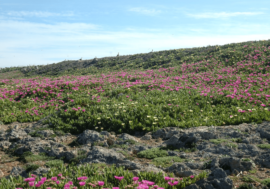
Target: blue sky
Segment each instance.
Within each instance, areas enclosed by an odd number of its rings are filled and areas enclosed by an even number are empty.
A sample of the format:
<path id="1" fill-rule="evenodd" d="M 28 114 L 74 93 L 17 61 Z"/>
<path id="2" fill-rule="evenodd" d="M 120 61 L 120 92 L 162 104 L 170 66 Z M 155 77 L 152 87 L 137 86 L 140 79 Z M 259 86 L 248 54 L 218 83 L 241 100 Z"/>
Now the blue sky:
<path id="1" fill-rule="evenodd" d="M 142 0 L 131 1 L 117 0 L 112 1 L 106 0 L 101 1 L 85 0 L 48 0 L 44 1 L 24 0 L 0 0 L 0 67 L 6 67 L 50 64 L 65 60 L 89 59 L 109 56 L 124 55 L 142 53 L 153 51 L 198 47 L 213 45 L 220 45 L 237 42 L 270 39 L 270 0 L 265 0 L 234 0 L 218 1 L 206 0 L 202 1 L 166 0 Z"/>

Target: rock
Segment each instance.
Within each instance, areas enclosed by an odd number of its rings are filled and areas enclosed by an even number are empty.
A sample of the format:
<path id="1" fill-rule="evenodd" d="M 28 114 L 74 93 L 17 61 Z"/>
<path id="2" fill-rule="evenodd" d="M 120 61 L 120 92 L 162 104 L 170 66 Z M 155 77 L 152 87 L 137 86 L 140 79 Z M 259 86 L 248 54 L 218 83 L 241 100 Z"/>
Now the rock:
<path id="1" fill-rule="evenodd" d="M 78 142 L 82 144 L 91 144 L 95 142 L 104 141 L 104 137 L 101 136 L 97 131 L 89 130 L 85 130 L 83 133 L 78 136 Z"/>
<path id="2" fill-rule="evenodd" d="M 32 172 L 32 174 L 33 174 L 40 177 L 49 172 L 50 170 L 50 168 L 46 168 L 40 167 L 39 168 Z"/>
<path id="3" fill-rule="evenodd" d="M 4 175 L 4 174 L 0 168 L 0 177 L 3 177 Z"/>
<path id="4" fill-rule="evenodd" d="M 12 129 L 10 133 L 8 134 L 8 138 L 10 142 L 16 142 L 26 137 L 27 135 L 27 133 L 22 129 Z"/>
<path id="5" fill-rule="evenodd" d="M 119 161 L 124 159 L 126 157 L 120 153 L 118 153 L 113 150 L 97 146 L 94 146 L 92 150 L 88 152 L 87 156 L 88 157 L 82 160 L 81 159 L 81 163 L 90 163 L 94 161 L 97 162 L 101 162 L 109 164 L 115 164 L 119 162 Z"/>
<path id="6" fill-rule="evenodd" d="M 183 131 L 175 127 L 167 127 L 165 128 L 160 129 L 153 133 L 152 132 L 152 136 L 154 139 L 161 138 L 165 140 L 170 138 L 174 135 L 177 135 L 181 133 Z"/>
<path id="7" fill-rule="evenodd" d="M 43 131 L 38 131 L 37 134 L 42 135 L 44 137 L 51 137 L 49 136 L 56 134 L 51 130 L 41 130 Z"/>
<path id="8" fill-rule="evenodd" d="M 173 172 L 176 176 L 181 177 L 187 177 L 193 175 L 197 175 L 198 173 L 198 172 L 191 170 L 188 166 L 183 163 L 174 163 L 174 164 L 166 169 L 165 170 L 169 172 Z"/>
<path id="9" fill-rule="evenodd" d="M 236 169 L 238 172 L 243 171 L 247 171 L 252 170 L 255 166 L 254 162 L 252 160 L 248 161 L 243 161 L 239 158 L 238 158 L 232 157 L 234 158 L 222 158 L 219 160 L 219 164 L 221 168 L 227 169 L 231 171 L 234 171 Z"/>
<path id="10" fill-rule="evenodd" d="M 13 167 L 10 173 L 11 176 L 18 177 L 18 176 L 27 177 L 27 172 L 22 167 L 16 166 L 18 167 Z"/>
<path id="11" fill-rule="evenodd" d="M 124 133 L 120 135 L 119 138 L 125 141 L 128 140 L 132 140 L 136 142 L 138 142 L 138 140 L 134 137 L 126 133 Z"/>
<path id="12" fill-rule="evenodd" d="M 1 141 L 0 144 L 0 148 L 1 150 L 8 149 L 11 145 L 13 143 L 11 143 L 7 141 Z"/>
<path id="13" fill-rule="evenodd" d="M 269 124 L 268 124 L 264 122 L 265 123 L 260 124 L 257 129 L 257 132 L 260 133 L 260 137 L 263 138 L 268 138 L 266 139 L 270 140 L 270 131 Z"/>
<path id="14" fill-rule="evenodd" d="M 217 168 L 212 171 L 207 179 L 203 179 L 198 181 L 191 185 L 185 188 L 187 189 L 191 189 L 195 188 L 202 189 L 232 189 L 233 187 L 233 183 L 231 179 L 227 177 L 227 176 L 224 170 L 220 168 Z"/>
<path id="15" fill-rule="evenodd" d="M 119 167 L 121 166 L 126 167 L 124 168 L 130 170 L 141 169 L 143 166 L 141 164 L 127 160 L 120 160 L 119 163 L 116 164 L 118 168 Z"/>
<path id="16" fill-rule="evenodd" d="M 144 140 L 151 140 L 152 138 L 152 136 L 150 135 L 145 135 L 139 139 Z"/>

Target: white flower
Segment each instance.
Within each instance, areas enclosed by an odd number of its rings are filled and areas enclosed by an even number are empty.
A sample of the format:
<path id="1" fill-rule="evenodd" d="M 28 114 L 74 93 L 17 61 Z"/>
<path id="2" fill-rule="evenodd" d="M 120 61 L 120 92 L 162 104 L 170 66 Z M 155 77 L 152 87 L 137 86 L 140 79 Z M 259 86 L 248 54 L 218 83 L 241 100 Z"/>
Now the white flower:
<path id="1" fill-rule="evenodd" d="M 190 112 L 193 112 L 193 110 L 190 110 Z"/>
<path id="2" fill-rule="evenodd" d="M 150 118 L 152 116 L 148 116 L 147 114 L 147 118 Z"/>
<path id="3" fill-rule="evenodd" d="M 267 111 L 268 109 L 269 108 L 265 108 L 263 109 Z"/>
<path id="4" fill-rule="evenodd" d="M 97 118 L 97 120 L 100 120 L 102 118 Z"/>
<path id="5" fill-rule="evenodd" d="M 98 122 L 98 124 L 101 124 L 101 122 Z"/>

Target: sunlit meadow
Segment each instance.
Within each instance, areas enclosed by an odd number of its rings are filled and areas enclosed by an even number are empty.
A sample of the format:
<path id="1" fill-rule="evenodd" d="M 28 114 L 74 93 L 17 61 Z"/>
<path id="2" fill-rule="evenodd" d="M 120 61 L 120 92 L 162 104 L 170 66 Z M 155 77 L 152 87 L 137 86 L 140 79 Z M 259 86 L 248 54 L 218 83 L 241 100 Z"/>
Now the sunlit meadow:
<path id="1" fill-rule="evenodd" d="M 269 87 L 270 79 L 270 48 L 269 44 L 256 43 L 239 47 L 235 49 L 227 49 L 225 58 L 222 51 L 217 47 L 216 52 L 208 56 L 189 56 L 187 61 L 173 67 L 143 70 L 138 70 L 98 73 L 94 75 L 49 77 L 41 77 L 17 79 L 0 79 L 0 121 L 4 124 L 15 122 L 33 122 L 52 114 L 44 123 L 49 125 L 52 129 L 77 134 L 82 132 L 86 129 L 100 131 L 104 130 L 119 133 L 128 133 L 156 131 L 158 129 L 166 127 L 174 127 L 185 128 L 201 126 L 207 126 L 236 125 L 242 123 L 260 123 L 265 120 L 270 121 L 270 91 Z M 104 181 L 107 187 L 117 187 L 122 185 L 113 181 L 113 175 L 101 178 L 95 177 L 83 182 L 72 180 L 78 188 L 86 188 L 84 185 L 89 182 L 95 185 L 99 185 L 96 181 Z M 141 188 L 182 188 L 181 182 L 174 185 L 160 183 L 159 181 L 156 187 L 153 185 Z M 60 185 L 55 185 L 51 188 L 75 188 L 63 186 L 69 182 L 64 173 L 64 179 Z M 132 176 L 125 176 L 125 186 L 133 184 Z M 46 177 L 40 185 L 45 189 Z M 30 182 L 37 184 L 35 180 L 27 181 L 30 187 Z M 148 177 L 144 180 L 155 181 Z M 23 183 L 22 180 L 15 183 Z M 93 188 L 89 184 L 88 188 Z M 119 174 L 115 176 L 124 176 Z"/>

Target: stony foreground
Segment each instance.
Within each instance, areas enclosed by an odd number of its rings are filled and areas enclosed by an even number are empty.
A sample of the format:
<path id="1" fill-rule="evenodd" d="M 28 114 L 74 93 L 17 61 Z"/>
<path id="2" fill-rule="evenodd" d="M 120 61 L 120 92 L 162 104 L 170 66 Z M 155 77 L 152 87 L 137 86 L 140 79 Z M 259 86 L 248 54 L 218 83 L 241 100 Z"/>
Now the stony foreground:
<path id="1" fill-rule="evenodd" d="M 38 169 L 30 172 L 40 176 L 50 170 L 45 165 L 46 160 L 39 160 L 32 162 L 21 161 L 21 157 L 30 152 L 34 155 L 42 154 L 44 157 L 62 159 L 67 163 L 73 162 L 77 164 L 96 163 L 116 164 L 118 166 L 122 166 L 136 174 L 141 171 L 148 171 L 168 173 L 171 172 L 178 177 L 185 177 L 198 174 L 204 170 L 208 171 L 210 175 L 207 179 L 199 181 L 195 184 L 185 187 L 190 189 L 207 188 L 234 188 L 242 183 L 247 182 L 255 188 L 268 188 L 259 182 L 270 177 L 270 122 L 264 122 L 261 124 L 243 124 L 235 126 L 231 126 L 207 127 L 205 126 L 187 129 L 171 128 L 164 128 L 152 133 L 147 133 L 143 135 L 139 133 L 133 136 L 126 134 L 115 135 L 113 132 L 99 132 L 91 130 L 86 130 L 79 135 L 64 134 L 60 132 L 54 132 L 40 122 L 34 123 L 14 123 L 10 125 L 1 125 L 0 140 L 0 153 L 1 157 L 0 172 L 0 177 L 8 177 L 9 175 L 26 177 L 28 173 L 25 168 L 30 164 L 37 164 L 41 166 Z M 162 151 L 158 155 L 147 149 L 158 149 Z"/>

